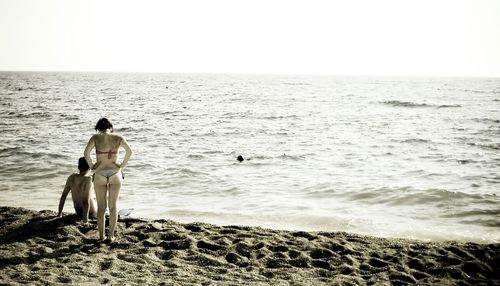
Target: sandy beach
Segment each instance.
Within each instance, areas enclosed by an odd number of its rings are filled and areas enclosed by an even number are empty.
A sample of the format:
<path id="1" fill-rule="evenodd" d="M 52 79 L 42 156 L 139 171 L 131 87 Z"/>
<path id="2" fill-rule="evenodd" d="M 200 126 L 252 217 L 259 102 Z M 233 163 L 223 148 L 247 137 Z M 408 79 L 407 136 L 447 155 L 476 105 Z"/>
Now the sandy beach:
<path id="1" fill-rule="evenodd" d="M 37 285 L 68 284 L 73 285 L 93 285 L 97 284 L 120 285 L 404 285 L 408 284 L 431 285 L 500 285 L 500 245 L 450 242 L 427 242 L 399 239 L 388 239 L 356 235 L 343 232 L 294 232 L 242 226 L 219 226 L 202 223 L 182 224 L 169 220 L 132 220 L 119 222 L 116 242 L 98 242 L 95 220 L 86 226 L 69 213 L 58 219 L 52 211 L 34 211 L 22 208 L 0 207 L 0 285 L 30 284 Z"/>

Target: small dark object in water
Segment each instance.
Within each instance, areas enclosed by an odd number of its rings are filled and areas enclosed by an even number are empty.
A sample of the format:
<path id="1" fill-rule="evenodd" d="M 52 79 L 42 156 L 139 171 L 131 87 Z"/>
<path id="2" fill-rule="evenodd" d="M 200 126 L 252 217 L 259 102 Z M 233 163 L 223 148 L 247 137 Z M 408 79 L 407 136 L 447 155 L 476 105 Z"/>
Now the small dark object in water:
<path id="1" fill-rule="evenodd" d="M 240 162 L 244 161 L 244 159 L 240 154 L 237 158 L 238 161 Z"/>

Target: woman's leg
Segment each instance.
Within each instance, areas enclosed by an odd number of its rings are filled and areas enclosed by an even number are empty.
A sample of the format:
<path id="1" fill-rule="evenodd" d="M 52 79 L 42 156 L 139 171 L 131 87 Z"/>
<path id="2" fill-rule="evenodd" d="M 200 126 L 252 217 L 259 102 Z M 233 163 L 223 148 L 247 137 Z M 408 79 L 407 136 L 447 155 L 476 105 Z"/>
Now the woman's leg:
<path id="1" fill-rule="evenodd" d="M 105 213 L 107 205 L 107 201 L 106 197 L 107 193 L 107 181 L 106 177 L 96 174 L 95 173 L 94 184 L 94 188 L 96 195 L 97 203 L 98 207 L 97 216 L 97 220 L 99 235 L 99 239 L 104 240 L 105 238 Z"/>
<path id="2" fill-rule="evenodd" d="M 122 182 L 122 176 L 121 172 L 120 172 L 109 178 L 109 210 L 110 214 L 109 227 L 109 236 L 110 240 L 114 240 L 115 236 L 114 233 L 118 218 L 117 207 L 118 198 L 120 193 Z"/>

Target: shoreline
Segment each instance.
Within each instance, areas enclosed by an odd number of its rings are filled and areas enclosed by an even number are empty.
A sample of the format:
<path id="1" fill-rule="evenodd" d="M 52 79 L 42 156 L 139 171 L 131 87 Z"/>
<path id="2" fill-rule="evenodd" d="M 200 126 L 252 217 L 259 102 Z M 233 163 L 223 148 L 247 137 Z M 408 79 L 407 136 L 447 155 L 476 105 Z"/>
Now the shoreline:
<path id="1" fill-rule="evenodd" d="M 0 207 L 0 285 L 11 285 L 28 283 L 37 285 L 56 284 L 116 284 L 149 285 L 333 285 L 388 285 L 392 284 L 447 285 L 461 284 L 465 285 L 500 284 L 500 273 L 494 271 L 500 269 L 500 243 L 480 244 L 451 241 L 439 242 L 428 242 L 406 239 L 380 238 L 341 232 L 313 232 L 277 230 L 245 226 L 220 226 L 203 223 L 180 223 L 165 219 L 151 220 L 134 219 L 119 222 L 117 226 L 117 240 L 111 243 L 97 241 L 97 228 L 95 220 L 86 226 L 73 215 L 66 214 L 58 219 L 55 212 L 47 210 L 37 211 L 13 207 Z"/>

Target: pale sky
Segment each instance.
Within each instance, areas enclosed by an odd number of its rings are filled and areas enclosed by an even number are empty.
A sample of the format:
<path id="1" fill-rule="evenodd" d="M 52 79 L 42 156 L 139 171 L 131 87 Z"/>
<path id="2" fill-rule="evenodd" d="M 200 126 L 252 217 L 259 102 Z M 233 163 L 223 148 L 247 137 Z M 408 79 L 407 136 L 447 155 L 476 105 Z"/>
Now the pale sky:
<path id="1" fill-rule="evenodd" d="M 500 77 L 500 0 L 302 0 L 180 0 L 176 1 L 124 0 L 0 0 L 0 70 L 75 71 L 190 72 L 292 74 L 423 76 L 483 76 Z"/>

